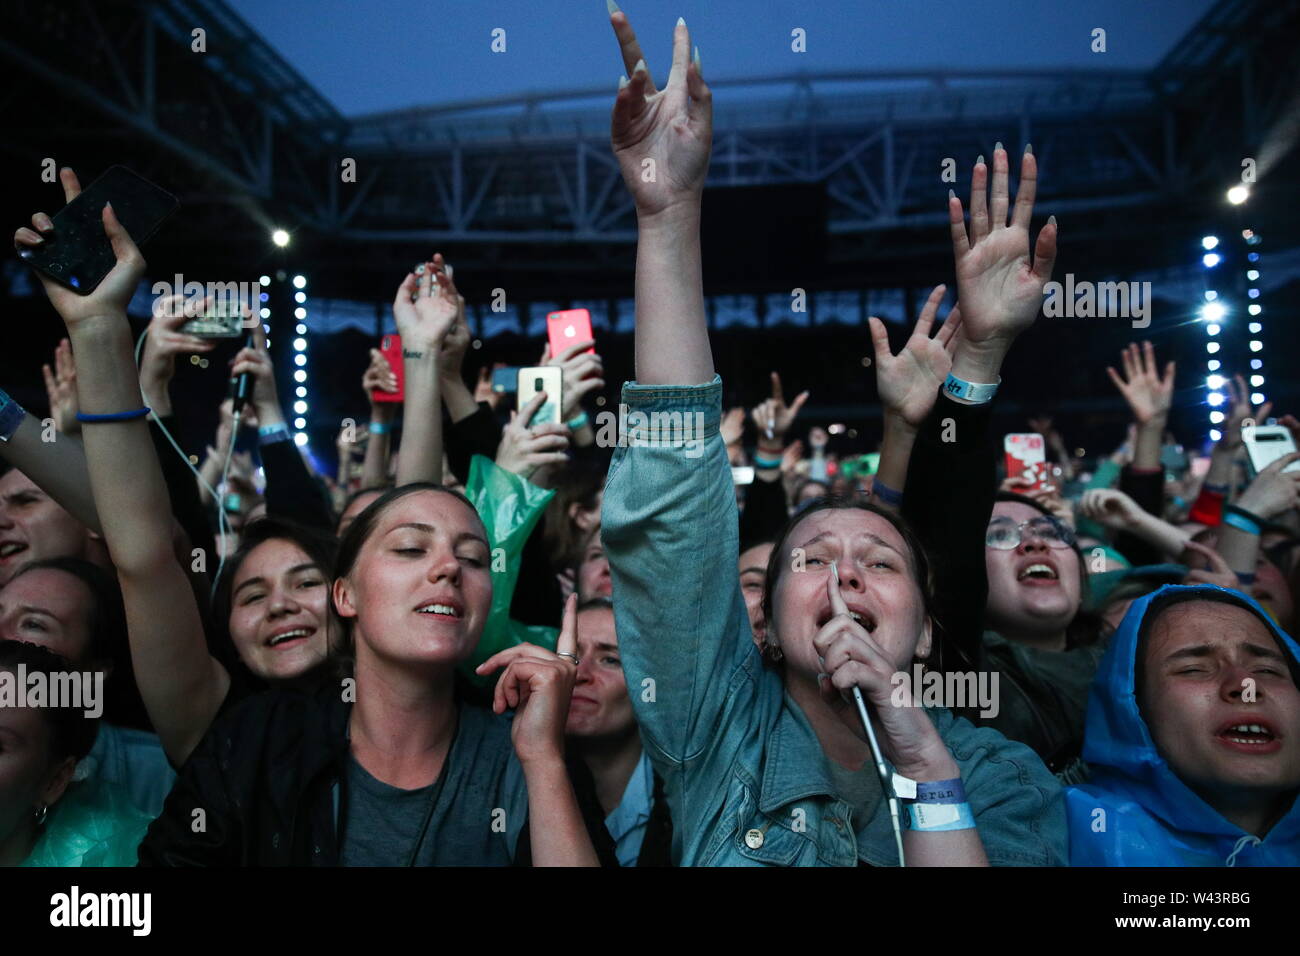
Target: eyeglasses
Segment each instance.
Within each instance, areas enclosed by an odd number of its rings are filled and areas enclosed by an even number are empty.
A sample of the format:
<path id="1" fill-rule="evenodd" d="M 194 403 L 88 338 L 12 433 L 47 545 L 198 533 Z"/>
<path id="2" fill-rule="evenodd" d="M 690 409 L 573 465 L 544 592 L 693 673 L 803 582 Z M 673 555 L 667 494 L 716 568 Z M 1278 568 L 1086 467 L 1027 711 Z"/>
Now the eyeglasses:
<path id="1" fill-rule="evenodd" d="M 989 523 L 986 533 L 986 546 L 998 550 L 1013 550 L 1021 544 L 1026 528 L 1050 548 L 1061 549 L 1073 547 L 1074 537 L 1071 531 L 1063 524 L 1054 518 L 1042 516 L 1017 524 L 1009 519 L 994 519 Z"/>

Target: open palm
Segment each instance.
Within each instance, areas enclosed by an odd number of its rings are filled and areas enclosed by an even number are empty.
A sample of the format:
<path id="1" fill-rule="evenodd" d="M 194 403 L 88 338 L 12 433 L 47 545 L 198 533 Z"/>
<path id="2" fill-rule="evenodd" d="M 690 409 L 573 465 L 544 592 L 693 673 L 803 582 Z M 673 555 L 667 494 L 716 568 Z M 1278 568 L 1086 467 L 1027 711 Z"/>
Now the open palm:
<path id="1" fill-rule="evenodd" d="M 698 55 L 691 61 L 689 31 L 681 19 L 675 28 L 672 65 L 667 85 L 663 90 L 656 90 L 635 34 L 624 12 L 614 11 L 610 20 L 618 39 L 629 79 L 622 79 L 611 117 L 611 145 L 639 213 L 650 215 L 664 211 L 680 200 L 698 197 L 703 187 L 711 150 L 712 122 L 711 94 L 702 79 Z"/>
<path id="2" fill-rule="evenodd" d="M 946 287 L 941 284 L 932 291 L 905 346 L 896 357 L 891 354 L 885 325 L 879 318 L 869 317 L 869 324 L 874 348 L 878 392 L 887 412 L 896 414 L 913 427 L 920 427 L 934 404 L 940 387 L 951 369 L 952 355 L 956 348 L 958 333 L 964 323 L 961 308 L 955 305 L 937 334 L 931 339 L 930 332 Z"/>
<path id="3" fill-rule="evenodd" d="M 1000 143 L 995 150 L 991 195 L 986 195 L 987 166 L 980 159 L 975 166 L 972 182 L 970 230 L 967 234 L 960 200 L 950 193 L 949 213 L 965 337 L 974 344 L 996 340 L 1009 341 L 1032 324 L 1041 308 L 1043 287 L 1050 278 L 1056 254 L 1056 227 L 1054 216 L 1040 232 L 1031 262 L 1029 229 L 1036 192 L 1037 172 L 1035 157 L 1027 150 L 1023 156 L 1019 187 L 1009 223 L 1008 158 Z"/>

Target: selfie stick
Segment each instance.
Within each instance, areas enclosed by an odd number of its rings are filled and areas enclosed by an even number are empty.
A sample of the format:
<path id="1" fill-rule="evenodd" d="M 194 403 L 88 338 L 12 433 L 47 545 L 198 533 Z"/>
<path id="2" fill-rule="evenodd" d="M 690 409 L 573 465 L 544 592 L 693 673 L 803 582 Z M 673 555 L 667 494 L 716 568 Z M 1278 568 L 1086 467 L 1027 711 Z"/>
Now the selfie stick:
<path id="1" fill-rule="evenodd" d="M 885 764 L 860 688 L 855 685 L 852 689 L 853 698 L 866 733 L 877 771 L 887 798 L 895 840 L 898 852 L 900 867 L 906 866 L 902 839 L 898 798 L 895 794 L 894 777 Z M 837 563 L 832 561 L 832 570 L 838 587 L 840 581 Z M 899 776 L 898 781 L 906 779 Z"/>

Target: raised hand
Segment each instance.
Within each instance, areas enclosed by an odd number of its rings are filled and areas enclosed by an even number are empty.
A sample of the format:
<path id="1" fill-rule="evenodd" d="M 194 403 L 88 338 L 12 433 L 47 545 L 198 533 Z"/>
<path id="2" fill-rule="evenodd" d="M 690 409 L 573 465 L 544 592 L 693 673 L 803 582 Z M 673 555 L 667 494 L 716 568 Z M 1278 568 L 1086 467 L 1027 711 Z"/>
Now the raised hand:
<path id="1" fill-rule="evenodd" d="M 1300 452 L 1294 452 L 1276 460 L 1259 472 L 1236 502 L 1237 506 L 1264 519 L 1271 519 L 1300 505 L 1300 471 L 1283 471 L 1289 466 L 1300 459 Z"/>
<path id="2" fill-rule="evenodd" d="M 576 594 L 566 600 L 562 625 L 554 653 L 526 642 L 499 652 L 475 668 L 477 674 L 488 674 L 505 667 L 494 689 L 493 710 L 499 715 L 510 709 L 517 711 L 511 726 L 511 738 L 518 760 L 526 767 L 533 762 L 562 760 L 564 752 L 564 730 L 577 673 L 576 656 Z"/>
<path id="3" fill-rule="evenodd" d="M 1266 402 L 1254 410 L 1250 398 L 1250 392 L 1243 377 L 1239 374 L 1232 379 L 1225 379 L 1222 391 L 1227 393 L 1229 406 L 1221 432 L 1222 438 L 1218 444 L 1226 451 L 1234 451 L 1243 445 L 1243 422 L 1247 419 L 1251 419 L 1258 424 L 1267 419 L 1272 408 L 1272 402 Z"/>
<path id="4" fill-rule="evenodd" d="M 603 362 L 598 353 L 586 351 L 594 346 L 593 340 L 573 344 L 557 356 L 551 357 L 549 343 L 543 352 L 541 364 L 545 366 L 556 366 L 562 368 L 563 396 L 562 420 L 566 422 L 576 418 L 581 411 L 583 398 L 592 392 L 604 387 Z"/>
<path id="5" fill-rule="evenodd" d="M 1028 147 L 1023 155 L 1019 186 L 1009 222 L 1008 158 L 1000 143 L 995 147 L 991 195 L 986 195 L 988 171 L 982 157 L 976 163 L 972 179 L 970 232 L 966 229 L 961 201 L 950 191 L 948 209 L 965 337 L 974 347 L 997 344 L 1004 348 L 1032 323 L 1041 309 L 1043 287 L 1050 279 L 1056 254 L 1057 226 L 1053 216 L 1039 233 L 1031 262 L 1029 228 L 1035 199 L 1037 178 L 1036 160 Z"/>
<path id="6" fill-rule="evenodd" d="M 635 34 L 625 14 L 611 4 L 610 20 L 619 43 L 627 75 L 621 79 L 611 119 L 611 143 L 625 182 L 632 195 L 639 215 L 652 216 L 670 209 L 680 202 L 698 203 L 709 164 L 712 132 L 712 95 L 702 79 L 698 47 L 691 58 L 689 31 L 681 18 L 675 27 L 672 66 L 665 89 L 657 90 Z"/>
<path id="7" fill-rule="evenodd" d="M 1140 347 L 1135 343 L 1128 345 L 1121 354 L 1124 376 L 1120 376 L 1113 367 L 1107 367 L 1107 373 L 1130 407 L 1135 421 L 1140 425 L 1146 425 L 1154 421 L 1163 421 L 1171 408 L 1176 365 L 1173 361 L 1167 363 L 1163 376 L 1159 374 L 1152 343 L 1147 341 Z"/>
<path id="8" fill-rule="evenodd" d="M 466 317 L 464 296 L 460 295 L 454 283 L 454 270 L 450 263 L 443 263 L 440 254 L 435 256 L 435 262 L 443 264 L 443 271 L 446 277 L 445 294 L 456 301 L 457 307 L 456 317 L 444 340 L 439 356 L 440 369 L 445 379 L 449 379 L 454 376 L 459 380 L 464 357 L 471 343 L 471 336 Z"/>
<path id="9" fill-rule="evenodd" d="M 145 260 L 127 232 L 118 220 L 110 204 L 106 203 L 101 213 L 102 222 L 115 254 L 116 264 L 90 295 L 82 295 L 55 282 L 41 273 L 37 273 L 51 303 L 69 327 L 89 319 L 108 316 L 125 316 L 125 309 L 146 269 Z M 13 240 L 21 258 L 30 247 L 41 243 L 54 234 L 53 222 L 44 212 L 37 212 L 31 218 L 33 228 L 21 227 L 16 232 Z M 69 168 L 60 169 L 60 180 L 64 190 L 65 202 L 70 202 L 80 194 L 81 188 L 75 173 Z"/>
<path id="10" fill-rule="evenodd" d="M 760 442 L 780 443 L 808 398 L 810 393 L 806 390 L 798 395 L 788 406 L 785 401 L 779 373 L 772 371 L 771 376 L 771 396 L 754 408 L 751 412 L 751 418 L 760 433 Z"/>
<path id="11" fill-rule="evenodd" d="M 941 283 L 931 293 L 906 344 L 896 357 L 891 354 L 885 324 L 874 316 L 868 319 L 874 349 L 878 392 L 887 413 L 895 415 L 912 428 L 919 428 L 934 405 L 938 392 L 950 370 L 958 339 L 957 334 L 962 324 L 962 314 L 959 306 L 955 306 L 933 339 L 930 332 L 947 287 Z"/>
<path id="12" fill-rule="evenodd" d="M 557 424 L 545 423 L 532 426 L 527 425 L 546 399 L 546 392 L 539 392 L 520 410 L 511 412 L 510 422 L 503 430 L 496 458 L 497 466 L 528 480 L 538 468 L 551 464 L 561 464 L 568 460 L 564 450 L 569 446 L 570 436 L 568 427 L 562 423 Z"/>
<path id="13" fill-rule="evenodd" d="M 152 318 L 146 334 L 145 344 L 140 363 L 140 376 L 141 391 L 147 402 L 159 415 L 170 414 L 171 407 L 168 389 L 175 372 L 175 360 L 178 355 L 208 353 L 216 347 L 216 341 L 180 332 L 181 327 L 197 315 L 203 314 L 203 305 L 186 308 L 183 293 L 159 298 L 154 302 Z"/>
<path id="14" fill-rule="evenodd" d="M 1206 558 L 1207 569 L 1192 568 L 1183 580 L 1182 584 L 1210 584 L 1230 589 L 1239 589 L 1238 577 L 1227 562 L 1216 550 L 1198 542 L 1189 540 L 1185 542 L 1185 549 Z"/>
<path id="15" fill-rule="evenodd" d="M 1100 488 L 1087 490 L 1080 501 L 1080 514 L 1113 530 L 1131 530 L 1139 524 L 1145 514 L 1143 510 L 1132 497 L 1120 490 Z"/>
<path id="16" fill-rule="evenodd" d="M 75 434 L 80 431 L 80 424 L 76 417 L 79 408 L 76 387 L 76 370 L 69 340 L 64 337 L 55 350 L 55 366 L 52 371 L 49 364 L 43 364 L 42 370 L 50 411 L 57 431 L 64 434 Z"/>
<path id="17" fill-rule="evenodd" d="M 397 291 L 393 306 L 394 318 L 401 336 L 404 352 L 440 352 L 457 319 L 461 306 L 443 266 L 442 254 L 436 254 L 432 260 L 423 264 L 417 272 L 408 273 Z"/>
<path id="18" fill-rule="evenodd" d="M 261 425 L 283 424 L 284 418 L 277 391 L 272 363 L 266 345 L 265 334 L 262 323 L 253 323 L 253 345 L 240 350 L 231 361 L 231 377 L 248 373 L 252 382 L 251 404 Z"/>
<path id="19" fill-rule="evenodd" d="M 382 352 L 373 348 L 370 351 L 370 361 L 363 375 L 362 384 L 363 390 L 368 398 L 376 391 L 395 393 L 398 387 L 398 380 L 395 372 Z"/>

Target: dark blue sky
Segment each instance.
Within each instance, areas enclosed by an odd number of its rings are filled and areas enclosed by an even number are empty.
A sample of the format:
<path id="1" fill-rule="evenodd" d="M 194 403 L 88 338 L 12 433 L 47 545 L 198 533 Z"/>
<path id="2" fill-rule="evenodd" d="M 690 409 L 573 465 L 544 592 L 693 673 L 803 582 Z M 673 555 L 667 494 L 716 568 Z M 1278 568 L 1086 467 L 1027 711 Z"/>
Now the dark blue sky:
<path id="1" fill-rule="evenodd" d="M 707 78 L 753 78 L 800 71 L 897 69 L 1144 68 L 1153 65 L 1213 5 L 1211 0 L 757 0 L 629 0 L 623 5 L 640 35 L 654 74 L 666 76 L 673 23 L 684 15 L 700 50 Z M 346 115 L 528 92 L 608 86 L 612 95 L 622 68 L 602 0 L 243 0 L 227 1 Z M 1098 26 L 1107 30 L 1107 53 L 1091 53 L 1091 31 Z M 791 31 L 798 26 L 807 32 L 807 53 L 791 52 Z M 491 33 L 497 26 L 506 30 L 506 53 L 491 52 Z"/>

